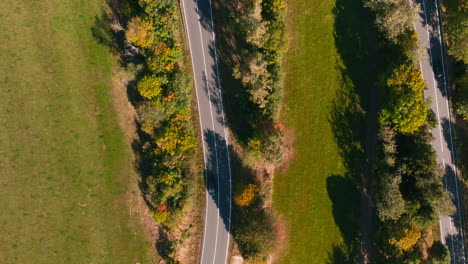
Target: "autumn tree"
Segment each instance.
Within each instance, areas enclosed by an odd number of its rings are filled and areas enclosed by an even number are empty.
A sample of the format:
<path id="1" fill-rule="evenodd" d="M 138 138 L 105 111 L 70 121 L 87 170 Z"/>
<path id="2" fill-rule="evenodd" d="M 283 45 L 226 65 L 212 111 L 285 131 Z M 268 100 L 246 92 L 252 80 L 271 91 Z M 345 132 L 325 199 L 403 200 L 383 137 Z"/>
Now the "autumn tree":
<path id="1" fill-rule="evenodd" d="M 177 114 L 172 118 L 171 118 L 166 126 L 162 132 L 158 136 L 155 141 L 156 145 L 155 154 L 160 155 L 164 154 L 166 155 L 173 156 L 177 154 L 180 155 L 188 150 L 193 148 L 195 144 L 194 139 L 193 133 L 190 127 L 189 118 L 188 114 Z"/>
<path id="2" fill-rule="evenodd" d="M 146 133 L 150 135 L 152 134 L 155 128 L 159 127 L 161 122 L 164 118 L 164 115 L 161 110 L 157 107 L 153 103 L 149 101 L 146 101 L 140 104 L 139 104 L 137 108 L 136 108 L 139 120 L 141 125 L 141 129 Z"/>
<path id="3" fill-rule="evenodd" d="M 419 18 L 420 6 L 415 3 L 411 7 L 409 2 L 406 0 L 366 0 L 365 5 L 371 9 L 376 15 L 376 24 L 380 31 L 382 31 L 388 39 L 394 42 L 398 42 L 398 37 L 407 31 L 412 29 L 413 23 Z"/>
<path id="4" fill-rule="evenodd" d="M 250 184 L 243 188 L 243 189 L 239 194 L 234 197 L 234 201 L 236 205 L 243 207 L 249 206 L 251 204 L 255 197 L 256 192 L 258 192 L 258 187 L 254 184 Z"/>
<path id="5" fill-rule="evenodd" d="M 150 100 L 155 98 L 162 92 L 160 80 L 155 76 L 153 75 L 148 75 L 144 77 L 138 82 L 137 89 L 142 96 Z"/>
<path id="6" fill-rule="evenodd" d="M 182 54 L 181 48 L 179 46 L 169 47 L 165 43 L 161 42 L 154 46 L 152 54 L 148 58 L 148 66 L 150 70 L 156 73 L 165 72 L 171 72 L 175 67 L 177 62 L 179 61 Z"/>
<path id="7" fill-rule="evenodd" d="M 142 48 L 148 48 L 154 44 L 154 27 L 153 23 L 149 20 L 141 17 L 134 17 L 129 21 L 127 30 L 125 34 L 128 40 L 133 44 Z"/>
<path id="8" fill-rule="evenodd" d="M 396 156 L 397 152 L 395 136 L 396 136 L 396 132 L 389 127 L 385 126 L 381 128 L 378 136 L 381 143 L 382 157 L 383 162 L 385 162 L 381 165 L 384 166 L 387 170 L 395 165 Z"/>
<path id="9" fill-rule="evenodd" d="M 274 164 L 280 164 L 282 160 L 285 149 L 284 136 L 279 132 L 274 131 L 276 132 L 273 133 L 265 139 L 262 145 L 262 151 L 263 155 L 265 158 L 266 162 Z"/>
<path id="10" fill-rule="evenodd" d="M 413 133 L 427 122 L 429 110 L 424 98 L 425 83 L 419 70 L 415 69 L 411 64 L 402 64 L 393 70 L 386 80 L 385 84 L 387 88 L 387 101 L 386 105 L 382 110 L 380 116 L 381 125 L 392 125 L 395 130 L 402 133 L 409 134 Z"/>
<path id="11" fill-rule="evenodd" d="M 415 228 L 413 227 L 407 227 L 405 228 L 399 229 L 394 232 L 389 240 L 390 244 L 396 247 L 396 249 L 400 252 L 406 252 L 411 250 L 416 244 L 421 236 L 421 232 Z"/>

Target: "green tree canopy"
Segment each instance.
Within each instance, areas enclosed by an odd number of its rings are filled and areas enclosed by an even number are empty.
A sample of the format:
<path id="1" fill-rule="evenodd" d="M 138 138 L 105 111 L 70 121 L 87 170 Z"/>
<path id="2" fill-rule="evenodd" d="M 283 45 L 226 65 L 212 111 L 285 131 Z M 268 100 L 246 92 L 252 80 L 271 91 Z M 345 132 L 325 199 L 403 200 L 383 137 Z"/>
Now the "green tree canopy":
<path id="1" fill-rule="evenodd" d="M 468 64 L 468 0 L 451 0 L 449 1 L 445 1 L 447 9 L 446 16 L 446 29 L 449 43 L 448 52 L 451 55 L 456 59 L 462 61 L 466 64 Z"/>
<path id="2" fill-rule="evenodd" d="M 396 175 L 390 174 L 381 176 L 383 179 L 380 180 L 378 185 L 376 197 L 376 205 L 377 213 L 379 217 L 382 221 L 391 220 L 398 220 L 405 211 L 405 202 L 399 188 L 401 181 L 401 176 L 397 174 Z"/>
<path id="3" fill-rule="evenodd" d="M 127 38 L 131 43 L 135 45 L 143 48 L 147 48 L 154 44 L 154 30 L 153 23 L 150 21 L 140 17 L 133 17 L 128 24 L 128 28 L 125 34 Z"/>
<path id="4" fill-rule="evenodd" d="M 419 70 L 415 69 L 411 64 L 403 64 L 394 69 L 386 80 L 387 92 L 388 94 L 386 106 L 381 110 L 380 120 L 383 125 L 391 124 L 396 131 L 406 134 L 412 134 L 425 124 L 428 118 L 429 110 L 427 105 L 424 100 L 423 95 L 425 88 L 425 83 Z"/>
<path id="5" fill-rule="evenodd" d="M 158 96 L 161 92 L 161 85 L 159 80 L 156 76 L 152 75 L 148 75 L 148 76 L 143 77 L 143 79 L 139 81 L 138 86 L 137 84 L 137 89 L 142 96 L 150 100 Z"/>
<path id="6" fill-rule="evenodd" d="M 241 80 L 243 85 L 246 86 L 248 92 L 249 92 L 251 101 L 258 105 L 259 108 L 265 108 L 268 102 L 267 98 L 271 91 L 271 84 L 272 86 L 271 76 L 267 68 L 268 64 L 260 52 L 253 53 L 247 54 L 246 58 L 234 67 L 233 72 L 234 77 Z"/>
<path id="7" fill-rule="evenodd" d="M 376 16 L 376 24 L 380 31 L 384 33 L 388 39 L 394 42 L 398 42 L 398 37 L 407 31 L 412 29 L 413 23 L 419 17 L 420 7 L 418 4 L 414 3 L 411 8 L 409 1 L 405 0 L 367 0 L 365 5 L 375 12 Z"/>

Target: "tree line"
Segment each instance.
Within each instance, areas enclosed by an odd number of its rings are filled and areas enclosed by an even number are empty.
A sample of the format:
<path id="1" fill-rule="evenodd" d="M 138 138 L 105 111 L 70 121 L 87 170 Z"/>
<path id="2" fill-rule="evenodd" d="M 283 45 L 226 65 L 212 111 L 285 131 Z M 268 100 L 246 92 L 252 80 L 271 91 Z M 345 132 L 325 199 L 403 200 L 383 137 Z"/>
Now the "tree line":
<path id="1" fill-rule="evenodd" d="M 170 233 L 174 229 L 184 207 L 184 202 L 189 194 L 189 189 L 187 185 L 193 172 L 190 166 L 189 153 L 193 153 L 196 144 L 191 109 L 191 78 L 188 72 L 184 55 L 181 24 L 177 0 L 139 0 L 125 2 L 122 8 L 128 15 L 128 21 L 125 31 L 125 38 L 137 52 L 136 58 L 142 66 L 137 75 L 136 89 L 141 97 L 136 108 L 140 127 L 144 135 L 140 138 L 142 142 L 141 152 L 144 165 L 142 187 L 145 199 L 150 208 L 155 220 L 161 225 L 164 233 Z M 165 247 L 159 250 L 161 255 L 169 263 L 178 263 L 175 259 L 175 250 L 182 241 L 173 241 L 165 235 L 165 240 L 161 244 Z"/>
<path id="2" fill-rule="evenodd" d="M 366 0 L 366 5 L 375 14 L 375 23 L 381 34 L 381 49 L 388 51 L 385 73 L 380 76 L 378 85 L 383 92 L 383 104 L 379 114 L 378 157 L 375 165 L 374 196 L 377 217 L 378 221 L 375 236 L 379 263 L 450 263 L 450 256 L 447 248 L 440 241 L 430 242 L 428 248 L 421 246 L 424 242 L 433 240 L 431 229 L 436 225 L 440 215 L 453 215 L 456 210 L 450 193 L 444 189 L 442 184 L 446 169 L 436 162 L 436 154 L 431 145 L 432 137 L 430 130 L 436 125 L 437 121 L 424 97 L 426 86 L 419 68 L 419 60 L 423 54 L 418 46 L 417 35 L 412 26 L 415 19 L 419 19 L 420 6 L 415 3 L 411 4 L 405 0 Z"/>
<path id="3" fill-rule="evenodd" d="M 245 145 L 246 155 L 244 159 L 245 164 L 251 167 L 264 163 L 280 164 L 284 150 L 284 140 L 281 130 L 276 125 L 279 114 L 283 88 L 283 74 L 281 68 L 281 61 L 287 47 L 285 19 L 285 0 L 236 0 L 235 2 L 238 8 L 237 12 L 233 13 L 229 20 L 229 25 L 240 48 L 233 55 L 237 58 L 232 66 L 233 77 L 241 81 L 242 87 L 249 95 L 249 101 L 255 106 L 251 110 L 256 117 L 255 131 L 248 139 Z"/>

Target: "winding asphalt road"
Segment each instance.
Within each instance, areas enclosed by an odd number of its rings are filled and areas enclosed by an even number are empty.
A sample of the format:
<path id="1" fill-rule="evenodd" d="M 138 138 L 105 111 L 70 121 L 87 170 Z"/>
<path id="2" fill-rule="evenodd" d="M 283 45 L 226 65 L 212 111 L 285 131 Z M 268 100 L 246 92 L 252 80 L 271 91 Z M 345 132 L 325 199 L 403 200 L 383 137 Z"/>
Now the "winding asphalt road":
<path id="1" fill-rule="evenodd" d="M 231 179 L 230 160 L 221 92 L 216 54 L 214 29 L 211 6 L 211 0 L 181 0 L 185 25 L 185 29 L 190 48 L 193 72 L 195 82 L 200 124 L 203 140 L 203 148 L 205 168 L 205 177 L 207 189 L 213 189 L 212 193 L 206 192 L 205 224 L 200 264 L 226 264 L 229 253 L 230 230 L 231 220 Z"/>
<path id="2" fill-rule="evenodd" d="M 447 85 L 447 71 L 445 53 L 441 34 L 439 8 L 438 0 L 415 0 L 421 7 L 422 12 L 420 20 L 414 26 L 418 34 L 420 45 L 427 48 L 429 60 L 420 60 L 420 67 L 428 88 L 425 93 L 425 97 L 430 100 L 432 109 L 438 120 L 437 126 L 432 130 L 433 140 L 432 144 L 437 154 L 437 161 L 445 168 L 446 174 L 444 178 L 444 186 L 453 196 L 457 211 L 453 216 L 446 217 L 441 216 L 439 220 L 441 232 L 441 241 L 448 246 L 452 257 L 452 263 L 457 264 L 466 263 L 465 256 L 463 229 L 463 217 L 461 209 L 461 199 L 459 193 L 455 154 L 449 104 L 449 97 Z"/>

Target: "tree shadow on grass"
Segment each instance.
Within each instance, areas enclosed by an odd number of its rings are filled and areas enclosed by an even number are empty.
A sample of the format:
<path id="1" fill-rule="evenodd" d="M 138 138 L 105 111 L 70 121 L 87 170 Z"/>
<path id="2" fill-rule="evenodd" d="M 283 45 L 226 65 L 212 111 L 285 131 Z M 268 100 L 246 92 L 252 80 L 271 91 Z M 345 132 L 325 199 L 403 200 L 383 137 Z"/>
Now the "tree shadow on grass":
<path id="1" fill-rule="evenodd" d="M 144 64 L 145 60 L 143 56 L 139 54 L 139 49 L 131 44 L 125 37 L 125 28 L 129 18 L 135 15 L 135 12 L 140 12 L 141 10 L 135 0 L 124 1 L 127 6 L 127 13 L 123 15 L 122 8 L 123 1 L 117 0 L 105 0 L 106 4 L 103 12 L 99 15 L 95 16 L 94 22 L 89 32 L 97 42 L 107 48 L 112 54 L 118 58 L 119 66 L 127 70 L 130 78 L 133 73 L 135 78 L 122 80 L 125 86 L 128 100 L 134 108 L 138 108 L 145 100 L 136 89 L 137 82 L 146 72 L 139 67 Z M 152 140 L 151 136 L 144 132 L 139 121 L 136 117 L 134 120 L 137 135 L 131 144 L 132 149 L 135 155 L 134 166 L 140 177 L 139 184 L 140 194 L 148 207 L 151 208 L 152 206 L 146 196 L 148 188 L 146 181 L 147 177 L 154 174 L 154 159 L 153 150 L 148 143 Z M 155 241 L 154 246 L 160 257 L 168 261 L 172 260 L 178 241 L 171 241 L 170 233 L 163 227 L 158 230 L 158 239 Z"/>
<path id="2" fill-rule="evenodd" d="M 119 58 L 119 62 L 121 66 L 126 66 L 130 63 L 139 64 L 145 63 L 143 59 L 138 53 L 139 49 L 132 45 L 126 38 L 124 28 L 128 22 L 128 17 L 121 12 L 121 1 L 117 0 L 107 0 L 105 8 L 100 15 L 95 15 L 94 22 L 91 28 L 91 33 L 94 39 L 100 44 L 106 46 L 111 53 Z M 128 5 L 134 6 L 130 10 L 138 10 L 137 5 L 133 0 L 128 1 Z"/>
<path id="3" fill-rule="evenodd" d="M 335 221 L 339 228 L 347 245 L 353 245 L 353 243 L 356 239 L 358 234 L 357 226 L 359 217 L 359 207 L 357 206 L 359 201 L 359 194 L 354 179 L 340 175 L 332 175 L 327 178 L 327 190 L 330 196 L 333 206 L 333 214 Z M 343 249 L 349 252 L 353 250 L 353 248 L 348 246 Z"/>
<path id="4" fill-rule="evenodd" d="M 374 26 L 374 21 L 370 11 L 364 8 L 362 0 L 337 0 L 333 12 L 335 17 L 334 30 L 335 44 L 340 57 L 338 70 L 341 74 L 341 85 L 331 106 L 329 119 L 339 151 L 345 166 L 346 172 L 344 176 L 334 175 L 327 178 L 327 190 L 333 205 L 333 215 L 344 239 L 344 244 L 335 246 L 330 254 L 329 263 L 363 263 L 367 258 L 371 258 L 374 253 L 372 238 L 374 214 L 372 200 L 372 191 L 373 165 L 376 152 L 377 124 L 377 115 L 380 103 L 380 94 L 376 84 L 383 59 L 378 50 L 377 32 Z"/>

